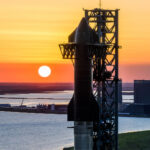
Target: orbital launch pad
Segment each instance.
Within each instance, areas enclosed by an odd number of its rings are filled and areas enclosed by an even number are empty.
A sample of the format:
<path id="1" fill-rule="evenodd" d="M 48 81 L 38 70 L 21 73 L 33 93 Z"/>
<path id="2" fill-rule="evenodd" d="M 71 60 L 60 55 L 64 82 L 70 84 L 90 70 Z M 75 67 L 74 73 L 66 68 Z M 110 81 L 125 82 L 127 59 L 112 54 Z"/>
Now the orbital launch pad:
<path id="1" fill-rule="evenodd" d="M 85 16 L 81 20 L 78 27 L 69 35 L 68 39 L 68 43 L 59 45 L 62 55 L 64 59 L 70 59 L 73 61 L 74 69 L 74 94 L 68 106 L 68 121 L 74 121 L 74 142 L 75 150 L 118 150 L 118 51 L 119 47 L 118 42 L 118 9 L 114 10 L 107 10 L 98 8 L 98 9 L 89 10 L 85 10 Z"/>

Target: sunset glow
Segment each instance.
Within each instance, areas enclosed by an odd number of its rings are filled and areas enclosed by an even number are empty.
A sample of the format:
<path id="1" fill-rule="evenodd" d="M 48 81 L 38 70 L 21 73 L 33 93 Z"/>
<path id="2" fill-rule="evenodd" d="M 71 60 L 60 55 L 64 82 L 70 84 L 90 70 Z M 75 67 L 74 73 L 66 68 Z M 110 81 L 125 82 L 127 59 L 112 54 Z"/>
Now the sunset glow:
<path id="1" fill-rule="evenodd" d="M 0 65 L 0 82 L 21 82 L 30 82 L 34 83 L 35 82 L 40 83 L 44 82 L 42 83 L 66 83 L 73 82 L 74 77 L 72 76 L 74 75 L 73 70 L 73 65 L 69 64 L 45 64 L 37 63 L 35 64 L 31 63 L 25 64 L 27 63 L 15 64 L 16 63 L 6 64 L 6 63 Z M 44 78 L 39 76 L 38 71 L 39 67 L 44 65 L 49 66 L 50 66 L 52 71 L 51 75 L 48 77 Z M 64 72 L 64 68 L 66 69 Z"/>
<path id="2" fill-rule="evenodd" d="M 72 64 L 70 60 L 63 60 L 58 46 L 59 43 L 67 42 L 67 38 L 70 33 L 75 29 L 84 13 L 83 8 L 90 9 L 97 8 L 99 4 L 98 0 L 89 1 L 85 0 L 75 0 L 77 1 L 63 0 L 64 1 L 57 0 L 53 1 L 49 0 L 12 0 L 14 1 L 7 0 L 3 1 L 1 0 L 0 11 L 1 16 L 0 17 L 1 22 L 0 25 L 0 68 L 4 67 L 5 69 L 0 71 L 1 75 L 6 73 L 11 74 L 12 70 L 10 66 L 17 63 L 16 68 L 22 64 L 26 64 L 26 65 L 21 66 L 26 68 L 27 64 L 35 65 L 33 64 L 61 64 L 63 72 L 67 66 Z M 146 0 L 144 3 L 140 0 L 127 1 L 113 0 L 114 1 L 106 0 L 102 2 L 102 8 L 107 9 L 113 9 L 120 8 L 119 23 L 119 42 L 122 47 L 120 50 L 119 60 L 120 66 L 120 72 L 124 72 L 123 71 L 121 66 L 137 66 L 137 64 L 143 65 L 146 70 L 145 71 L 149 69 L 150 61 L 149 56 L 150 58 L 150 20 L 148 19 L 150 15 L 150 1 Z M 16 78 L 17 74 L 11 75 L 11 81 L 12 82 L 28 82 L 42 82 L 40 78 L 36 80 L 30 78 L 23 75 L 19 78 Z M 65 74 L 65 79 L 61 80 L 56 77 L 55 79 L 48 79 L 48 81 L 53 82 L 58 80 L 62 82 L 66 81 L 69 82 L 70 80 L 69 74 Z M 3 79 L 3 81 L 10 82 L 6 74 Z M 125 83 L 126 82 L 130 81 L 125 77 L 120 77 L 125 79 Z M 138 71 L 133 67 L 136 75 Z M 145 74 L 146 77 L 150 76 L 150 74 Z M 23 70 L 23 67 L 20 71 L 20 75 Z M 34 73 L 31 72 L 32 77 Z M 5 68 L 10 68 L 8 70 Z"/>

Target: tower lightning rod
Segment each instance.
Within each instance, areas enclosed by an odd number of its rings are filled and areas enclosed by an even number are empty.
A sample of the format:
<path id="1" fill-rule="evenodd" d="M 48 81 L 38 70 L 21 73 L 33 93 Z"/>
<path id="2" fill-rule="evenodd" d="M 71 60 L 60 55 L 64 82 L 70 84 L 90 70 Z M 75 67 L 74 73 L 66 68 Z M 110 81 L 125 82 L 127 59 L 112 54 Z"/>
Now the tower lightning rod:
<path id="1" fill-rule="evenodd" d="M 99 6 L 101 10 L 101 8 L 102 2 L 100 1 L 102 0 L 99 0 Z"/>

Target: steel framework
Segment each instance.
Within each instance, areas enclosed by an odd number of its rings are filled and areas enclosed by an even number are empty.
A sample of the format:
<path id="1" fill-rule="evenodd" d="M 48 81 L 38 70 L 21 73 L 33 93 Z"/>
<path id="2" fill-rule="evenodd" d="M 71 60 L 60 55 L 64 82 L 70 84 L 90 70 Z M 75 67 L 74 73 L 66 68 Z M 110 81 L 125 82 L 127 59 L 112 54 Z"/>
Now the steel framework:
<path id="1" fill-rule="evenodd" d="M 85 10 L 85 17 L 89 24 L 97 33 L 99 37 L 99 40 L 100 44 L 107 46 L 106 52 L 102 58 L 96 57 L 93 59 L 94 63 L 94 78 L 95 96 L 99 104 L 100 110 L 100 121 L 96 123 L 95 121 L 94 126 L 95 126 L 94 131 L 94 136 L 95 146 L 94 150 L 117 150 L 118 148 L 118 51 L 119 47 L 118 42 L 118 9 L 116 10 L 92 9 L 94 10 Z"/>
<path id="2" fill-rule="evenodd" d="M 118 150 L 118 51 L 119 47 L 118 42 L 118 9 L 114 10 L 95 9 L 91 10 L 85 10 L 85 17 L 90 26 L 95 30 L 99 37 L 99 44 L 87 44 L 87 48 L 89 52 L 89 56 L 93 61 L 93 88 L 94 86 L 93 92 L 96 98 L 100 108 L 100 115 L 99 122 L 94 122 L 94 130 L 93 135 L 94 145 L 93 150 Z M 75 51 L 78 45 L 75 43 L 68 43 L 64 44 L 59 45 L 62 55 L 64 59 L 69 59 L 73 60 L 77 58 L 75 58 Z"/>

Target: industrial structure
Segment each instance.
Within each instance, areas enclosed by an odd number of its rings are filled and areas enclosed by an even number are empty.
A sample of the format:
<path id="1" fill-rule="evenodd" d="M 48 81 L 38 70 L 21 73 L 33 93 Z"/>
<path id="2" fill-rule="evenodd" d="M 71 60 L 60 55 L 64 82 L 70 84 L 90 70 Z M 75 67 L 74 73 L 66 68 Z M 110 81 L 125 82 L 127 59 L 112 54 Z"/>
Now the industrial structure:
<path id="1" fill-rule="evenodd" d="M 134 103 L 141 104 L 150 104 L 150 80 L 134 80 Z"/>
<path id="2" fill-rule="evenodd" d="M 68 121 L 74 121 L 74 140 L 75 150 L 118 150 L 118 79 L 118 51 L 119 47 L 118 42 L 118 9 L 116 10 L 92 9 L 94 10 L 85 10 L 85 17 L 81 21 L 78 27 L 71 34 L 68 39 L 68 43 L 59 45 L 62 55 L 64 59 L 72 59 L 74 66 L 75 77 L 74 86 L 74 94 L 68 106 Z"/>
<path id="3" fill-rule="evenodd" d="M 128 113 L 133 116 L 138 116 L 149 117 L 150 115 L 150 80 L 134 80 L 134 103 L 133 103 L 129 105 L 128 106 L 123 112 Z"/>
<path id="4" fill-rule="evenodd" d="M 127 99 L 127 102 L 125 102 L 119 103 L 119 115 L 126 116 L 144 117 L 150 117 L 150 86 L 150 80 L 134 80 L 134 87 L 133 89 L 133 85 L 129 87 L 126 89 L 128 94 L 126 95 L 129 95 L 131 99 Z M 133 100 L 132 98 L 133 95 Z M 125 94 L 124 92 L 123 94 Z"/>

